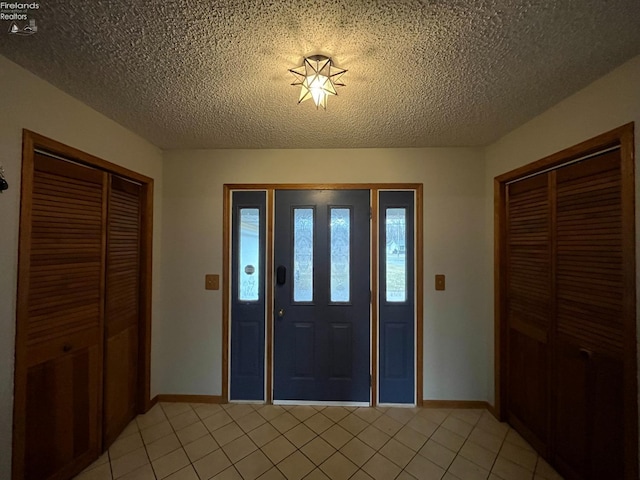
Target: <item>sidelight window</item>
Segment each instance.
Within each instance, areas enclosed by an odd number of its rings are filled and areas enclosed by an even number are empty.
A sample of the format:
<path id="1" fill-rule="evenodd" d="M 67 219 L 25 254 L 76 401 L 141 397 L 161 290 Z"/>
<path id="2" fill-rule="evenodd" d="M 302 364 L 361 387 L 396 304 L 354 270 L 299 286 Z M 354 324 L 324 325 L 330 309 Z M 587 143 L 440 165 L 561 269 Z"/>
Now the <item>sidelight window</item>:
<path id="1" fill-rule="evenodd" d="M 406 248 L 407 243 L 406 232 L 406 208 L 387 208 L 385 211 L 386 253 L 385 257 L 386 263 L 386 302 L 403 302 L 407 301 L 407 271 Z"/>
<path id="2" fill-rule="evenodd" d="M 240 221 L 240 235 L 238 273 L 239 284 L 238 295 L 240 301 L 255 301 L 259 300 L 259 290 L 261 273 L 259 268 L 260 264 L 260 212 L 258 208 L 241 208 L 239 213 Z"/>

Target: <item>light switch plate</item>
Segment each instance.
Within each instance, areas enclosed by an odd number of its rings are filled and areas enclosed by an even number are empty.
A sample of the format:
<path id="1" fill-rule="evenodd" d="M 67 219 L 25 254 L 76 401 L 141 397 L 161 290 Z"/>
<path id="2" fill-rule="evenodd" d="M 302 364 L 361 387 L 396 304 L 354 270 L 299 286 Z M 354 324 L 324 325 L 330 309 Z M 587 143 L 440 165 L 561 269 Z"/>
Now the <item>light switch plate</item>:
<path id="1" fill-rule="evenodd" d="M 435 276 L 435 290 L 441 291 L 445 290 L 445 275 L 443 274 L 438 274 L 436 275 Z"/>
<path id="2" fill-rule="evenodd" d="M 205 277 L 205 289 L 208 290 L 219 290 L 220 286 L 219 275 L 217 274 L 207 274 Z"/>

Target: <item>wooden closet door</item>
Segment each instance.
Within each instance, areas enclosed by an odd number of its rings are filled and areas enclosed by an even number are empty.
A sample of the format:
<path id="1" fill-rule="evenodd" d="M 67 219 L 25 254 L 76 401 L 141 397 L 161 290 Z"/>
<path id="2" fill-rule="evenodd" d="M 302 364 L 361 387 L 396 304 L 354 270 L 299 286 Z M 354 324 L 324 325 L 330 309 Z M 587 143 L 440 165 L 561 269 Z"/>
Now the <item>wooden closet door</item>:
<path id="1" fill-rule="evenodd" d="M 141 186 L 112 175 L 109 194 L 107 238 L 105 328 L 104 405 L 104 448 L 108 447 L 137 413 L 138 383 L 138 354 L 140 302 L 141 195 Z"/>
<path id="2" fill-rule="evenodd" d="M 27 273 L 20 299 L 18 326 L 16 378 L 16 444 L 18 463 L 15 469 L 18 475 L 29 480 L 62 479 L 71 477 L 99 455 L 100 429 L 99 411 L 102 377 L 102 317 L 103 313 L 104 245 L 103 229 L 106 211 L 106 174 L 97 170 L 36 154 L 34 164 L 31 217 L 21 227 L 30 229 L 30 240 L 23 257 Z"/>
<path id="3" fill-rule="evenodd" d="M 552 315 L 550 228 L 550 212 L 548 175 L 541 175 L 516 182 L 507 186 L 507 320 L 507 410 L 508 420 L 537 448 L 542 451 L 546 448 L 548 432 L 548 379 L 549 357 L 548 336 Z"/>
<path id="4" fill-rule="evenodd" d="M 624 342 L 623 309 L 624 303 L 620 151 L 616 150 L 557 170 L 556 190 L 557 206 L 557 275 L 557 359 L 555 369 L 555 457 L 569 477 L 592 479 L 622 479 L 624 474 L 624 394 L 623 390 Z"/>

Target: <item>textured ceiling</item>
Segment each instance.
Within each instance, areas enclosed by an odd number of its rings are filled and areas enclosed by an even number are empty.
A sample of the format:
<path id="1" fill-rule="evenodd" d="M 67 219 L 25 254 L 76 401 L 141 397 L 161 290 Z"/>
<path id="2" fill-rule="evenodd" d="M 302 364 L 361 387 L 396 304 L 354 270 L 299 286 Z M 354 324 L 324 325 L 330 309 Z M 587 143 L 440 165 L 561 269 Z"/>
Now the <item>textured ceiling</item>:
<path id="1" fill-rule="evenodd" d="M 0 34 L 0 53 L 163 148 L 287 148 L 468 146 L 488 144 L 640 52 L 640 0 L 434 0 L 324 0 L 231 0 L 223 1 L 167 0 L 46 0 L 34 14 L 39 32 L 30 36 Z M 299 91 L 290 85 L 292 77 L 286 70 L 300 65 L 303 57 L 314 54 L 330 55 L 338 67 L 348 69 L 338 96 L 329 98 L 327 111 L 317 110 L 311 101 L 297 105 Z"/>

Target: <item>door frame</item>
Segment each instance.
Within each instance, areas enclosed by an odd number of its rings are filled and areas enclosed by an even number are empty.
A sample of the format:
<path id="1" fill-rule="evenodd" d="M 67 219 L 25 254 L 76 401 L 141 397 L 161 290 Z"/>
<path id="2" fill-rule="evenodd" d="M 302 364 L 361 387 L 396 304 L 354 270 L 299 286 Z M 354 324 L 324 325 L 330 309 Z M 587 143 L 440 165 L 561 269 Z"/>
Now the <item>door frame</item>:
<path id="1" fill-rule="evenodd" d="M 503 422 L 506 418 L 507 391 L 506 387 L 507 369 L 507 345 L 506 242 L 506 187 L 508 183 L 559 168 L 564 165 L 589 157 L 609 148 L 619 147 L 621 158 L 621 176 L 623 235 L 623 272 L 625 296 L 623 319 L 625 330 L 633 335 L 626 335 L 624 349 L 624 385 L 626 424 L 625 439 L 625 470 L 633 474 L 627 478 L 636 478 L 638 469 L 638 391 L 637 368 L 636 296 L 635 193 L 634 132 L 634 122 L 622 126 L 551 155 L 498 176 L 494 180 L 494 351 L 495 398 L 494 413 Z"/>
<path id="2" fill-rule="evenodd" d="M 370 277 L 371 291 L 370 338 L 371 406 L 378 405 L 378 388 L 377 384 L 378 370 L 378 275 L 379 270 L 378 243 L 379 220 L 378 193 L 382 190 L 409 190 L 415 192 L 415 291 L 415 319 L 416 323 L 415 354 L 416 361 L 415 376 L 415 404 L 421 407 L 423 400 L 423 235 L 423 184 L 411 183 L 375 183 L 313 184 L 309 183 L 287 184 L 223 184 L 223 274 L 222 331 L 222 403 L 229 402 L 230 361 L 231 284 L 231 232 L 232 192 L 240 190 L 254 190 L 265 191 L 267 198 L 266 218 L 267 226 L 265 270 L 266 305 L 265 320 L 265 404 L 273 404 L 273 344 L 274 308 L 274 284 L 273 280 L 274 262 L 273 228 L 275 215 L 275 190 L 369 190 L 371 206 L 371 267 Z"/>
<path id="3" fill-rule="evenodd" d="M 33 181 L 35 153 L 38 151 L 51 156 L 114 174 L 141 184 L 142 189 L 140 295 L 138 374 L 137 411 L 142 414 L 152 407 L 150 394 L 152 283 L 153 204 L 153 192 L 154 180 L 146 176 L 61 143 L 26 129 L 23 130 L 19 243 L 15 351 L 13 426 L 13 447 L 12 462 L 13 478 L 22 478 L 25 442 L 26 374 L 26 349 L 24 320 L 28 314 L 29 263 Z M 102 379 L 99 380 L 99 404 L 98 435 L 100 448 L 102 451 Z M 103 341 L 100 345 L 100 365 L 103 365 Z M 100 332 L 104 332 L 104 315 L 101 314 Z"/>

